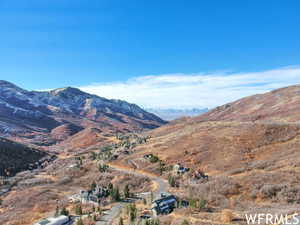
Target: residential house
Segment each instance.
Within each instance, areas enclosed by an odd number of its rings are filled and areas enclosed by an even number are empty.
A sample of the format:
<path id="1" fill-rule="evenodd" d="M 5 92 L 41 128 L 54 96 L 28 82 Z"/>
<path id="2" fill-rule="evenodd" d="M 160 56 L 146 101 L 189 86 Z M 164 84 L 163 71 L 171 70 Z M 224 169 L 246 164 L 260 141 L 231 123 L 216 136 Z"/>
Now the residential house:
<path id="1" fill-rule="evenodd" d="M 152 210 L 154 215 L 156 216 L 158 215 L 171 213 L 176 206 L 177 204 L 177 198 L 173 195 L 168 195 L 154 201 L 152 205 Z"/>
<path id="2" fill-rule="evenodd" d="M 34 224 L 37 225 L 69 225 L 70 223 L 71 222 L 69 217 L 67 216 L 62 215 L 58 217 L 52 217 L 44 219 Z"/>

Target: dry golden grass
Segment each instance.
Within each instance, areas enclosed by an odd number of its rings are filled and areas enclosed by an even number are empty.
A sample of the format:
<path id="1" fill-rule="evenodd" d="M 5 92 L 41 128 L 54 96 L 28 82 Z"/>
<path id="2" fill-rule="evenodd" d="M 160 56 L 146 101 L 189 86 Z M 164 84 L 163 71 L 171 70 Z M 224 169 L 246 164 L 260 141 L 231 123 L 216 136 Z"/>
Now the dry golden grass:
<path id="1" fill-rule="evenodd" d="M 229 223 L 233 220 L 234 217 L 232 211 L 228 209 L 224 209 L 222 212 L 221 218 L 222 222 Z"/>

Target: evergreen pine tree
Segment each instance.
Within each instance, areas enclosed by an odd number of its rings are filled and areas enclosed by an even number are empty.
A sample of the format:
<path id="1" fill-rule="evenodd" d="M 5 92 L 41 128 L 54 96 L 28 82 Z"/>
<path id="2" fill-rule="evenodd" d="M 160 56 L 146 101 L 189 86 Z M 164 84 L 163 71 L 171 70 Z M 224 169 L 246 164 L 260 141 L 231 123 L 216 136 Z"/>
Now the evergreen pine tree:
<path id="1" fill-rule="evenodd" d="M 84 224 L 81 218 L 77 221 L 76 225 L 84 225 Z"/>
<path id="2" fill-rule="evenodd" d="M 130 193 L 129 186 L 127 183 L 124 189 L 124 196 L 125 198 L 129 198 L 130 197 Z"/>
<path id="3" fill-rule="evenodd" d="M 60 207 L 56 206 L 55 215 L 53 216 L 58 217 L 60 215 L 59 208 Z"/>
<path id="4" fill-rule="evenodd" d="M 121 217 L 120 216 L 119 225 L 124 225 L 123 218 Z"/>
<path id="5" fill-rule="evenodd" d="M 82 209 L 81 205 L 76 205 L 75 212 L 77 215 L 82 215 Z"/>
<path id="6" fill-rule="evenodd" d="M 60 212 L 60 215 L 63 215 L 68 216 L 69 214 L 69 212 L 64 206 Z"/>

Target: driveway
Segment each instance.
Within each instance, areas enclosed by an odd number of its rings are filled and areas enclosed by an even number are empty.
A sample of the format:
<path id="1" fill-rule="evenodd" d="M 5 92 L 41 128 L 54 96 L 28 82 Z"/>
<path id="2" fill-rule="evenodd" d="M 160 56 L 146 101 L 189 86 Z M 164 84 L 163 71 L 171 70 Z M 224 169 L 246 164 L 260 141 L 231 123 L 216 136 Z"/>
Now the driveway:
<path id="1" fill-rule="evenodd" d="M 106 211 L 105 212 L 103 217 L 102 215 L 101 221 L 96 222 L 96 225 L 107 225 L 113 222 L 114 219 L 118 216 L 122 209 L 125 205 L 125 203 L 116 203 L 110 210 Z"/>
<path id="2" fill-rule="evenodd" d="M 127 169 L 112 165 L 108 165 L 113 169 L 124 173 L 131 174 L 137 176 L 143 177 L 147 177 L 157 184 L 157 188 L 156 189 L 153 193 L 153 197 L 155 198 L 159 198 L 161 193 L 163 192 L 167 192 L 168 188 L 168 182 L 161 178 L 153 175 L 148 174 L 144 174 L 144 173 L 137 170 L 135 170 Z M 106 211 L 104 216 L 101 219 L 101 221 L 96 222 L 96 225 L 107 225 L 111 224 L 116 217 L 120 214 L 122 209 L 125 205 L 125 203 L 119 202 L 114 205 L 110 210 Z"/>

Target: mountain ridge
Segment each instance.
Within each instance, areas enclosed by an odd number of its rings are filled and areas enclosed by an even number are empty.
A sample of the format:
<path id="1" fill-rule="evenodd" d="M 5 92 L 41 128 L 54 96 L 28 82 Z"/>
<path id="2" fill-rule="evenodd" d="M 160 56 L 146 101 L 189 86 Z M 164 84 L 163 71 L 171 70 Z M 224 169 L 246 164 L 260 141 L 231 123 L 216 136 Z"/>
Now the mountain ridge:
<path id="1" fill-rule="evenodd" d="M 46 145 L 52 145 L 59 141 L 51 136 L 47 137 L 51 132 L 54 129 L 65 124 L 70 124 L 83 129 L 91 126 L 100 127 L 107 132 L 113 132 L 117 130 L 136 131 L 140 131 L 144 129 L 151 129 L 167 123 L 155 115 L 147 112 L 135 104 L 132 104 L 125 101 L 104 98 L 84 92 L 79 89 L 71 87 L 60 88 L 48 91 L 28 91 L 17 86 L 10 82 L 1 80 L 0 85 L 0 136 L 17 140 L 25 140 L 33 144 L 40 142 L 47 142 Z M 38 140 L 30 140 L 34 135 Z"/>
<path id="2" fill-rule="evenodd" d="M 289 122 L 295 122 L 300 121 L 300 115 L 296 112 L 300 112 L 300 85 L 294 85 L 285 87 L 273 90 L 263 94 L 258 94 L 246 97 L 233 102 L 222 105 L 211 110 L 206 113 L 199 116 L 194 119 L 200 121 L 220 121 L 224 120 L 229 121 L 267 121 L 272 122 L 276 121 Z"/>
<path id="3" fill-rule="evenodd" d="M 204 113 L 208 112 L 208 108 L 199 108 L 185 109 L 167 108 L 146 108 L 145 110 L 154 114 L 167 121 L 169 121 L 181 118 L 182 117 L 192 117 L 200 115 Z"/>

